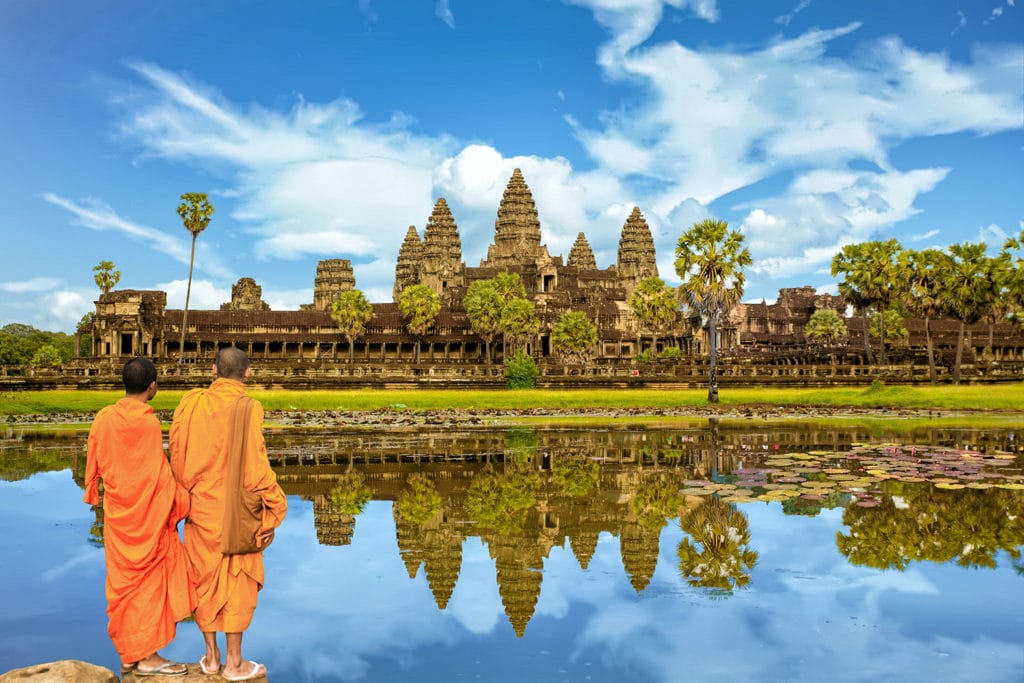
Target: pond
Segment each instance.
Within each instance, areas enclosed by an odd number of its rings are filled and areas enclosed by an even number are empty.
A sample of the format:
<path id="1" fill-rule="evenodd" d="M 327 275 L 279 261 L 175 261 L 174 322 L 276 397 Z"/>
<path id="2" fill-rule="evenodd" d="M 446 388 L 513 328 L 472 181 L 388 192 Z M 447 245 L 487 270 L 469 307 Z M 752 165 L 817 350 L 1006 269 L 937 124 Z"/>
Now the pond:
<path id="1" fill-rule="evenodd" d="M 271 681 L 717 681 L 760 680 L 853 681 L 1024 681 L 1024 455 L 1015 430 L 932 427 L 896 431 L 851 423 L 708 422 L 667 426 L 619 423 L 578 428 L 454 428 L 391 430 L 294 429 L 268 432 L 268 448 L 291 509 L 266 557 L 266 586 L 244 645 L 245 654 L 267 664 Z M 0 671 L 57 659 L 82 659 L 116 669 L 118 658 L 106 635 L 101 514 L 81 502 L 85 435 L 8 430 L 0 435 L 0 577 Z M 165 655 L 194 663 L 203 650 L 194 624 L 183 623 Z"/>

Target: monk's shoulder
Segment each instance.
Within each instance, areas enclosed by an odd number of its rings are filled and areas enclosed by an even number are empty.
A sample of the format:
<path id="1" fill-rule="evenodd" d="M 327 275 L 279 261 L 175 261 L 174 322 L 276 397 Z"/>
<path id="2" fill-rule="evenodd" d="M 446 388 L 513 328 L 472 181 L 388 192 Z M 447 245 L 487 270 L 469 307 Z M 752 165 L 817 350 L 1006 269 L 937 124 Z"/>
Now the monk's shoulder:
<path id="1" fill-rule="evenodd" d="M 175 410 L 174 417 L 177 418 L 180 412 L 186 407 L 198 400 L 206 391 L 206 389 L 200 388 L 194 388 L 185 393 L 180 400 L 178 405 Z"/>

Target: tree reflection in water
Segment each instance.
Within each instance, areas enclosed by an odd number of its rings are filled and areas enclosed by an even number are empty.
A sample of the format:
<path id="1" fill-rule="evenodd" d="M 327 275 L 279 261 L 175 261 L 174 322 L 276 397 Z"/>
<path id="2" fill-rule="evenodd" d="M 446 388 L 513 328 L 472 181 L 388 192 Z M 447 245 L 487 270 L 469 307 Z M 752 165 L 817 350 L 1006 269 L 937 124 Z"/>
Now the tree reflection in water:
<path id="1" fill-rule="evenodd" d="M 1013 560 L 1020 560 L 1024 536 L 1024 497 L 1013 491 L 999 489 L 950 491 L 937 489 L 930 484 L 907 484 L 892 481 L 890 488 L 892 495 L 886 495 L 876 507 L 849 506 L 844 510 L 843 521 L 849 528 L 849 534 L 837 533 L 837 547 L 852 564 L 903 571 L 913 561 L 928 561 L 943 563 L 955 560 L 959 566 L 995 568 L 997 551 L 1005 550 Z"/>
<path id="2" fill-rule="evenodd" d="M 616 539 L 622 567 L 638 594 L 654 579 L 664 525 L 676 515 L 684 535 L 678 545 L 678 580 L 724 596 L 757 580 L 750 524 L 742 511 L 747 500 L 780 505 L 783 514 L 815 516 L 824 508 L 846 506 L 836 547 L 853 565 L 902 570 L 914 561 L 947 562 L 987 569 L 1007 560 L 1024 576 L 1021 548 L 1024 543 L 1024 461 L 1010 432 L 964 433 L 936 430 L 915 435 L 915 446 L 894 446 L 891 437 L 847 427 L 831 430 L 818 425 L 757 431 L 711 421 L 705 428 L 651 429 L 625 428 L 438 431 L 374 434 L 351 432 L 268 435 L 268 452 L 285 492 L 312 501 L 317 537 L 323 545 L 342 546 L 351 541 L 355 520 L 370 500 L 392 501 L 398 549 L 410 579 L 423 570 L 438 608 L 445 610 L 461 573 L 464 540 L 478 537 L 493 560 L 501 600 L 513 630 L 521 637 L 534 612 L 544 578 L 544 565 L 554 548 L 570 549 L 585 573 L 602 539 Z M 18 482 L 38 472 L 68 469 L 81 488 L 85 435 L 78 439 L 38 439 L 36 444 L 1 444 L 0 478 Z M 102 510 L 97 511 L 89 542 L 102 543 Z M 967 450 L 961 443 L 983 444 Z"/>
<path id="3" fill-rule="evenodd" d="M 714 495 L 706 498 L 696 507 L 683 514 L 680 519 L 680 526 L 691 538 L 682 538 L 678 549 L 679 571 L 691 586 L 719 589 L 726 592 L 745 587 L 750 582 L 750 573 L 757 561 L 758 554 L 749 548 L 750 536 L 748 521 L 744 514 Z"/>

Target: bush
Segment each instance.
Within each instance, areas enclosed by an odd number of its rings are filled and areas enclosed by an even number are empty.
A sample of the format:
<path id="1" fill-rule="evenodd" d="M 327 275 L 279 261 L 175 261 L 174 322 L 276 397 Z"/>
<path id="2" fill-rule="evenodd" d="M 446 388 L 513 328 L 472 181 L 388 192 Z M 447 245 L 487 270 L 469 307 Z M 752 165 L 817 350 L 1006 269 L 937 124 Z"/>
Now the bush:
<path id="1" fill-rule="evenodd" d="M 636 362 L 642 364 L 649 364 L 652 360 L 652 356 L 650 348 L 644 350 L 637 354 L 635 358 Z"/>
<path id="2" fill-rule="evenodd" d="M 536 384 L 536 379 L 539 373 L 536 363 L 533 357 L 519 349 L 512 358 L 505 358 L 505 377 L 508 389 L 517 389 L 534 388 Z"/>
<path id="3" fill-rule="evenodd" d="M 677 360 L 682 357 L 682 350 L 678 347 L 666 347 L 658 354 L 658 359 Z"/>
<path id="4" fill-rule="evenodd" d="M 42 344 L 33 355 L 30 361 L 30 366 L 38 368 L 56 368 L 62 366 L 63 360 L 60 351 L 52 345 L 48 344 Z"/>

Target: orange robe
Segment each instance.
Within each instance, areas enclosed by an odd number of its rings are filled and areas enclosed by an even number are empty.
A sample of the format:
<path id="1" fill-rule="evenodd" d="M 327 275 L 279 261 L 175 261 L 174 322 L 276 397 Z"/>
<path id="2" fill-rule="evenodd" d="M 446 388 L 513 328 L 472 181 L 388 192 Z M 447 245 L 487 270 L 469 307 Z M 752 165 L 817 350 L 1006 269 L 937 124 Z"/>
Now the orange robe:
<path id="1" fill-rule="evenodd" d="M 163 449 L 160 425 L 150 406 L 136 399 L 124 398 L 98 412 L 89 432 L 84 501 L 92 505 L 100 504 L 98 481 L 103 480 L 104 542 L 107 575 L 105 584 L 109 635 L 123 661 L 135 662 L 152 654 L 173 640 L 177 622 L 189 616 L 197 602 L 183 546 L 175 526 L 189 511 L 188 493 L 175 482 Z"/>
<path id="2" fill-rule="evenodd" d="M 242 632 L 248 628 L 257 603 L 257 592 L 265 583 L 262 552 L 229 556 L 221 553 L 221 537 L 225 507 L 225 479 L 230 415 L 234 402 L 245 392 L 241 381 L 219 378 L 207 389 L 195 389 L 185 394 L 175 412 L 169 436 L 172 469 L 176 477 L 191 494 L 191 511 L 184 530 L 185 547 L 196 580 L 199 603 L 195 611 L 195 621 L 202 632 Z M 243 483 L 245 489 L 260 493 L 264 504 L 262 531 L 276 528 L 284 519 L 287 509 L 286 498 L 268 461 L 262 432 L 263 410 L 257 401 L 249 426 Z"/>

